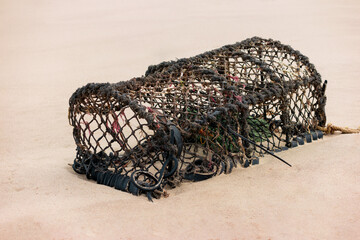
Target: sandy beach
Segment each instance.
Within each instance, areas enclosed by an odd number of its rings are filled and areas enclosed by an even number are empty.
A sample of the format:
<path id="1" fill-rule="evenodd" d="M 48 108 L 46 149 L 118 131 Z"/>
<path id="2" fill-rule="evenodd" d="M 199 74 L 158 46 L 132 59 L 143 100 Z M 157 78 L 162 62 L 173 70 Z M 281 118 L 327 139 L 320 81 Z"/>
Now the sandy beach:
<path id="1" fill-rule="evenodd" d="M 308 56 L 324 79 L 328 80 L 326 110 L 328 123 L 355 128 L 360 127 L 360 1 L 308 0 L 299 1 L 269 0 L 246 1 L 224 0 L 176 1 L 154 0 L 115 1 L 83 0 L 46 1 L 36 0 L 22 1 L 0 0 L 0 189 L 0 239 L 221 239 L 360 239 L 360 135 L 332 135 L 316 142 L 279 153 L 281 157 L 293 165 L 292 169 L 268 156 L 260 158 L 260 164 L 246 169 L 238 168 L 231 173 L 197 183 L 185 183 L 169 192 L 170 196 L 150 203 L 145 196 L 138 197 L 89 181 L 83 176 L 76 174 L 68 164 L 74 162 L 75 146 L 68 120 L 68 100 L 76 89 L 90 82 L 117 82 L 144 75 L 148 65 L 184 57 L 188 57 L 254 36 L 277 39 Z"/>

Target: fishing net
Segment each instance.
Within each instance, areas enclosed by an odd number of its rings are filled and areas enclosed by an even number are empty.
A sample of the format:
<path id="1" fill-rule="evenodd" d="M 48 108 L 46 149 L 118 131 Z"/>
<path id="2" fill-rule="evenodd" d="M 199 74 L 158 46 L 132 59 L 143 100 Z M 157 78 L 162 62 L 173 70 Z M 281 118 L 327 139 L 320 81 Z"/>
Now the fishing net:
<path id="1" fill-rule="evenodd" d="M 291 48 L 276 41 L 254 37 L 250 39 L 189 58 L 163 63 L 149 67 L 144 77 L 114 84 L 89 84 L 77 90 L 70 99 L 69 118 L 77 148 L 77 154 L 72 167 L 75 171 L 108 186 L 137 195 L 144 193 L 150 199 L 164 195 L 166 187 L 174 187 L 184 180 L 199 181 L 224 173 L 230 173 L 234 167 L 240 165 L 244 167 L 258 163 L 259 157 L 266 153 L 272 154 L 322 137 L 322 132 L 315 129 L 319 126 L 325 126 L 326 80 L 324 84 L 315 68 L 306 57 Z"/>

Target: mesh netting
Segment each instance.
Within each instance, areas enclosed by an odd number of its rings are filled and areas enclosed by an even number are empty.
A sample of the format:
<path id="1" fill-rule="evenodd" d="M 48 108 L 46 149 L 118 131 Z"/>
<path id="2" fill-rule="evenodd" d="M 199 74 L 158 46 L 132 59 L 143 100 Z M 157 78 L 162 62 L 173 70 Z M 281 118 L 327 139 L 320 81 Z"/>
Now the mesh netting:
<path id="1" fill-rule="evenodd" d="M 114 84 L 89 84 L 77 90 L 70 99 L 69 118 L 77 148 L 77 154 L 73 166 L 75 171 L 95 180 L 99 183 L 138 195 L 142 193 L 147 194 L 148 198 L 160 197 L 165 186 L 174 187 L 184 180 L 197 181 L 204 180 L 222 173 L 230 173 L 234 167 L 241 165 L 245 167 L 258 163 L 258 158 L 265 152 L 277 152 L 322 137 L 322 133 L 316 130 L 316 126 L 324 126 L 326 122 L 325 111 L 325 87 L 320 76 L 307 58 L 291 48 L 275 41 L 256 37 L 190 58 L 164 63 L 149 67 L 144 77 Z"/>

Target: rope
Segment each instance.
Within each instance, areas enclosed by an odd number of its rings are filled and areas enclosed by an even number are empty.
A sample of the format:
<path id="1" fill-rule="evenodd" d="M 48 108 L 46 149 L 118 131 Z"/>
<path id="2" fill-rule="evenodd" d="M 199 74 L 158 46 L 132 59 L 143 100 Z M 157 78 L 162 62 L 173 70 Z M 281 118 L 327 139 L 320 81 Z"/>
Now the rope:
<path id="1" fill-rule="evenodd" d="M 326 127 L 323 127 L 317 126 L 317 129 L 322 131 L 327 134 L 333 134 L 336 132 L 334 131 L 339 131 L 343 134 L 347 134 L 360 133 L 360 127 L 356 129 L 354 129 L 346 127 L 342 127 L 336 126 L 330 123 L 328 123 Z"/>

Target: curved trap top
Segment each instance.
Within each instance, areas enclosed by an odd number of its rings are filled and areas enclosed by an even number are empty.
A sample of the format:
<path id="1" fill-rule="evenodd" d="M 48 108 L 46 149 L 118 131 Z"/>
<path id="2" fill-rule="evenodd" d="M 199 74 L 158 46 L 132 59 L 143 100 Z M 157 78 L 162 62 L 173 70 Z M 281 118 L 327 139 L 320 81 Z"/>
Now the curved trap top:
<path id="1" fill-rule="evenodd" d="M 306 57 L 291 48 L 276 41 L 256 37 L 230 45 L 189 58 L 163 63 L 149 67 L 144 77 L 114 84 L 89 84 L 77 90 L 70 99 L 69 118 L 77 148 L 77 153 L 73 166 L 75 171 L 106 185 L 138 195 L 142 193 L 147 194 L 148 198 L 159 197 L 165 186 L 174 187 L 183 180 L 197 181 L 206 179 L 218 174 L 231 172 L 233 167 L 240 165 L 244 167 L 258 163 L 258 158 L 266 151 L 277 152 L 322 137 L 322 132 L 315 131 L 317 126 L 324 126 L 326 122 L 325 109 L 326 98 L 325 93 L 326 82 L 322 83 L 320 75 Z"/>

